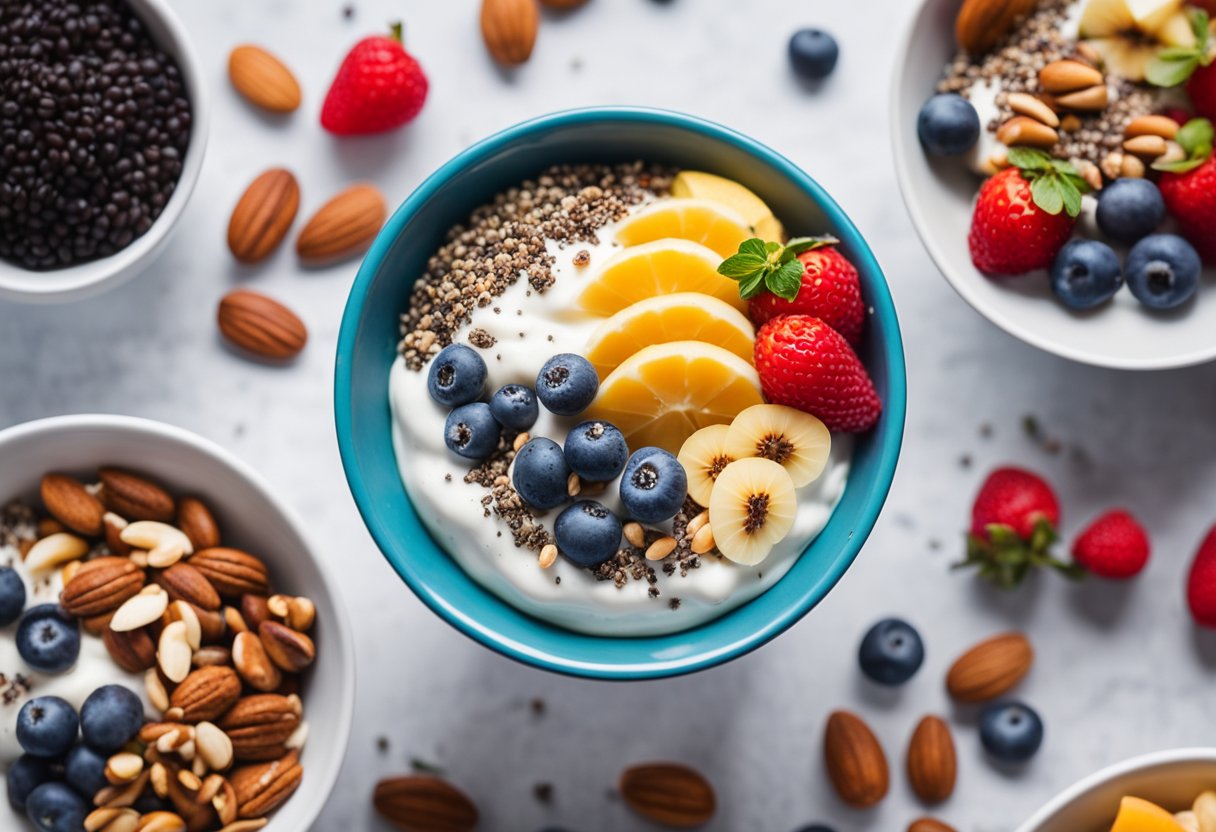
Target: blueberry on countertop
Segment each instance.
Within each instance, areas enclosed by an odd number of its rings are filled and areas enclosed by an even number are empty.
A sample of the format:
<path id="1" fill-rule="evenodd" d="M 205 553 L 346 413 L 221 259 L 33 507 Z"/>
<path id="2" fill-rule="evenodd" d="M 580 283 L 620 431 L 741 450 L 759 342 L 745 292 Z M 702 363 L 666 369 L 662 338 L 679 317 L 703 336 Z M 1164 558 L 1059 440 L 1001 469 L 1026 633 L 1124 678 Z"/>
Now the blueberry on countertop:
<path id="1" fill-rule="evenodd" d="M 72 667 L 78 658 L 80 649 L 80 633 L 78 621 L 56 604 L 41 604 L 27 610 L 20 620 L 15 639 L 17 649 L 23 660 L 32 668 L 48 673 L 61 673 Z"/>
<path id="2" fill-rule="evenodd" d="M 586 568 L 594 568 L 610 558 L 619 550 L 622 536 L 622 523 L 609 509 L 598 502 L 590 500 L 580 500 L 562 511 L 554 523 L 554 535 L 559 552 L 576 565 Z"/>
<path id="3" fill-rule="evenodd" d="M 520 497 L 532 507 L 543 510 L 553 508 L 568 500 L 568 481 L 571 472 L 561 447 L 548 438 L 539 437 L 529 440 L 516 455 L 513 465 L 512 482 Z"/>
<path id="4" fill-rule="evenodd" d="M 1164 200 L 1157 186 L 1149 179 L 1124 177 L 1112 182 L 1099 192 L 1096 213 L 1097 224 L 1104 235 L 1119 242 L 1131 244 L 1153 232 L 1164 221 L 1166 210 Z"/>
<path id="5" fill-rule="evenodd" d="M 1066 244 L 1057 255 L 1050 269 L 1050 286 L 1056 297 L 1066 306 L 1080 310 L 1090 309 L 1104 303 L 1114 296 L 1124 282 L 1118 257 L 1111 247 L 1099 241 L 1083 239 L 1074 239 Z"/>
<path id="6" fill-rule="evenodd" d="M 621 431 L 609 422 L 586 421 L 577 425 L 569 431 L 564 444 L 564 451 L 569 468 L 584 480 L 591 482 L 606 482 L 615 478 L 623 471 L 629 456 L 627 443 Z"/>
<path id="7" fill-rule="evenodd" d="M 904 620 L 889 617 L 874 624 L 863 638 L 859 650 L 859 663 L 864 674 L 873 681 L 883 685 L 892 686 L 902 685 L 912 678 L 922 665 L 925 655 L 923 641 L 915 628 Z"/>
<path id="8" fill-rule="evenodd" d="M 85 742 L 100 753 L 114 753 L 135 737 L 143 724 L 143 706 L 138 696 L 124 686 L 112 684 L 97 688 L 86 699 L 81 708 L 80 720 L 81 732 Z"/>
<path id="9" fill-rule="evenodd" d="M 19 618 L 24 609 L 27 598 L 26 588 L 20 574 L 14 569 L 10 567 L 0 567 L 0 627 L 6 626 L 13 623 Z"/>
<path id="10" fill-rule="evenodd" d="M 79 718 L 74 708 L 64 699 L 54 696 L 39 696 L 31 699 L 24 703 L 17 715 L 16 726 L 16 736 L 19 744 L 26 753 L 43 758 L 55 758 L 67 753 L 76 742 L 79 726 Z"/>
<path id="11" fill-rule="evenodd" d="M 91 801 L 98 791 L 109 784 L 104 772 L 108 758 L 85 743 L 81 742 L 75 745 L 66 755 L 64 769 L 64 780 L 82 796 Z"/>
<path id="12" fill-rule="evenodd" d="M 970 102 L 955 93 L 934 95 L 924 103 L 918 115 L 917 128 L 920 141 L 930 155 L 941 156 L 955 156 L 965 153 L 975 145 L 979 138 L 981 125 L 977 112 Z"/>
<path id="13" fill-rule="evenodd" d="M 795 32 L 789 40 L 788 49 L 789 58 L 794 71 L 801 77 L 812 80 L 822 80 L 831 75 L 835 68 L 839 57 L 839 47 L 835 39 L 828 33 L 814 28 L 804 28 Z"/>
<path id="14" fill-rule="evenodd" d="M 643 523 L 658 523 L 673 517 L 683 505 L 687 495 L 687 475 L 682 465 L 675 456 L 664 450 L 656 447 L 644 447 L 635 452 L 629 459 L 620 483 L 620 500 L 631 518 Z"/>
<path id="15" fill-rule="evenodd" d="M 527 386 L 518 384 L 507 384 L 497 390 L 491 398 L 489 404 L 493 416 L 503 427 L 516 431 L 527 431 L 534 425 L 538 417 L 539 409 L 535 392 Z"/>
<path id="16" fill-rule="evenodd" d="M 36 788 L 44 783 L 54 779 L 51 761 L 27 753 L 22 755 L 9 766 L 6 773 L 7 799 L 13 810 L 20 812 L 24 811 L 29 794 Z"/>
<path id="17" fill-rule="evenodd" d="M 1125 278 L 1132 294 L 1143 304 L 1151 309 L 1162 310 L 1176 308 L 1191 299 L 1197 291 L 1202 267 L 1199 256 L 1193 246 L 1182 237 L 1172 234 L 1153 234 L 1143 238 L 1131 248 L 1124 265 Z"/>
<path id="18" fill-rule="evenodd" d="M 1038 714 L 1026 704 L 1016 701 L 1004 701 L 989 705 L 982 710 L 979 725 L 981 742 L 985 750 L 996 760 L 1007 763 L 1022 763 L 1033 757 L 1042 743 L 1044 732 L 1043 724 Z"/>
<path id="19" fill-rule="evenodd" d="M 84 827 L 84 821 L 93 806 L 65 784 L 60 782 L 48 782 L 36 787 L 26 800 L 26 813 L 28 818 L 40 832 L 81 832 Z"/>
<path id="20" fill-rule="evenodd" d="M 428 391 L 435 402 L 448 407 L 454 407 L 473 402 L 481 396 L 487 377 L 486 363 L 475 350 L 463 344 L 451 344 L 443 349 L 432 361 L 428 373 Z"/>
<path id="21" fill-rule="evenodd" d="M 494 419 L 489 405 L 482 402 L 473 402 L 456 408 L 449 413 L 446 420 L 444 439 L 448 448 L 461 457 L 480 461 L 491 455 L 497 447 L 501 433 L 499 423 Z"/>
<path id="22" fill-rule="evenodd" d="M 535 390 L 542 404 L 553 413 L 563 416 L 574 416 L 586 409 L 594 399 L 599 387 L 599 378 L 594 368 L 584 357 L 570 353 L 563 353 L 550 358 L 542 367 L 537 377 Z"/>

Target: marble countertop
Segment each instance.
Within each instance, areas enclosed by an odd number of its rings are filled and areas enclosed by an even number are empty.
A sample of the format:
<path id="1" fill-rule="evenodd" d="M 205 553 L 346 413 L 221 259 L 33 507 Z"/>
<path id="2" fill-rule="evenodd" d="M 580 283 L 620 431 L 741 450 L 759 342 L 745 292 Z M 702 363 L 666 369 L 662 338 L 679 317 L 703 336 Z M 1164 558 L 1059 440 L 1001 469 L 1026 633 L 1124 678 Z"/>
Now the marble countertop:
<path id="1" fill-rule="evenodd" d="M 957 794 L 938 813 L 963 832 L 1009 831 L 1055 792 L 1099 767 L 1141 752 L 1205 741 L 1216 665 L 1216 638 L 1192 628 L 1182 597 L 1189 558 L 1212 520 L 1216 480 L 1216 366 L 1152 374 L 1129 374 L 1077 366 L 1020 344 L 982 320 L 949 289 L 919 244 L 897 192 L 888 140 L 887 99 L 894 52 L 914 4 L 894 0 L 830 4 L 718 0 L 594 0 L 573 15 L 546 17 L 533 60 L 509 75 L 491 65 L 479 41 L 476 0 L 352 0 L 353 19 L 343 17 L 344 0 L 177 0 L 207 69 L 215 114 L 203 176 L 171 247 L 146 273 L 105 297 L 60 307 L 0 306 L 0 427 L 64 412 L 112 411 L 166 420 L 215 439 L 251 463 L 309 520 L 312 533 L 336 564 L 354 622 L 359 668 L 357 712 L 345 769 L 317 830 L 389 828 L 375 818 L 368 797 L 378 777 L 409 770 L 412 759 L 439 766 L 478 802 L 486 829 L 528 830 L 554 823 L 584 832 L 642 827 L 609 792 L 621 767 L 635 761 L 670 758 L 699 766 L 717 786 L 721 808 L 710 829 L 783 832 L 817 819 L 848 830 L 896 831 L 921 812 L 901 772 L 904 747 L 917 720 L 930 711 L 953 717 L 961 767 Z M 908 349 L 910 401 L 905 449 L 887 508 L 857 563 L 821 606 L 770 646 L 720 669 L 669 681 L 616 685 L 566 679 L 521 667 L 470 642 L 432 616 L 396 578 L 371 542 L 347 491 L 333 434 L 331 395 L 334 343 L 354 264 L 305 273 L 286 248 L 260 269 L 237 268 L 223 245 L 228 213 L 245 184 L 264 167 L 283 163 L 300 175 L 305 213 L 351 180 L 374 179 L 395 204 L 444 159 L 488 132 L 548 110 L 598 103 L 675 107 L 737 127 L 789 155 L 832 191 L 871 242 L 892 284 Z M 1103 507 L 1125 503 L 1143 516 L 1155 539 L 1154 561 L 1138 581 L 1117 586 L 1095 581 L 1073 586 L 1050 574 L 1007 596 L 947 569 L 959 555 L 971 497 L 987 468 L 1008 461 L 1048 473 L 1061 492 L 1066 538 Z M 1038 648 L 1039 662 L 1019 692 L 1043 713 L 1048 735 L 1040 756 L 1019 774 L 998 771 L 982 759 L 971 710 L 954 710 L 940 682 L 952 658 L 978 637 L 1010 626 L 1027 629 Z M 316 118 L 328 80 L 349 44 L 403 15 L 408 45 L 431 76 L 431 99 L 413 126 L 387 137 L 342 142 L 322 133 Z M 286 369 L 253 364 L 223 348 L 213 322 L 216 300 L 236 285 L 267 291 L 297 309 L 311 329 L 311 342 L 299 361 Z M 893 793 L 876 811 L 854 812 L 836 801 L 821 770 L 821 731 L 827 713 L 844 706 L 869 719 L 893 759 Z M 225 80 L 226 51 L 246 39 L 265 43 L 298 71 L 305 91 L 304 109 L 282 123 L 256 115 L 232 93 Z M 912 683 L 894 693 L 869 686 L 856 670 L 855 644 L 873 619 L 907 616 L 928 642 L 927 665 Z M 818 90 L 801 86 L 788 72 L 784 42 L 793 29 L 813 23 L 835 32 L 843 51 L 835 76 Z M 1029 413 L 1062 449 L 1054 453 L 1023 430 Z M 553 785 L 549 805 L 533 795 L 537 783 Z"/>

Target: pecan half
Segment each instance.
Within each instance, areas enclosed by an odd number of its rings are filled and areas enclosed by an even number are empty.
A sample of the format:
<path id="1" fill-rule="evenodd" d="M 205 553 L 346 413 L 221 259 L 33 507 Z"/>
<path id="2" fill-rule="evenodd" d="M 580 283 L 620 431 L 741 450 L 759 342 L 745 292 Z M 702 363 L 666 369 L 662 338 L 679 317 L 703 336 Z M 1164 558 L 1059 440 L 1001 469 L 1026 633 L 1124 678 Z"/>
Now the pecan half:
<path id="1" fill-rule="evenodd" d="M 59 600 L 67 612 L 76 617 L 91 617 L 114 611 L 126 601 L 139 593 L 145 583 L 145 573 L 127 558 L 113 557 L 102 557 L 84 563 L 74 576 L 65 586 Z"/>

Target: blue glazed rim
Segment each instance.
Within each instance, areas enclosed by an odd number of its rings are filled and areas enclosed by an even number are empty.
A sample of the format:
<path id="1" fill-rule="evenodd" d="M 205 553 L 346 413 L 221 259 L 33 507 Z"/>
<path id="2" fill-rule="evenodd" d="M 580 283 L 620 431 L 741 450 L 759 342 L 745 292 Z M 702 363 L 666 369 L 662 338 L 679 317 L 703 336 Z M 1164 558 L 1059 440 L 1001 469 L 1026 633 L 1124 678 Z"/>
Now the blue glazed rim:
<path id="1" fill-rule="evenodd" d="M 610 680 L 640 680 L 676 676 L 720 665 L 760 647 L 796 623 L 828 594 L 854 561 L 877 520 L 893 480 L 902 441 L 906 411 L 906 368 L 896 312 L 884 275 L 868 245 L 847 215 L 816 181 L 787 158 L 760 143 L 723 125 L 673 111 L 628 107 L 599 107 L 562 111 L 525 121 L 492 135 L 461 152 L 424 180 L 392 215 L 371 246 L 352 285 L 339 332 L 335 370 L 335 424 L 345 474 L 360 513 L 378 547 L 409 588 L 436 614 L 467 636 L 509 658 L 542 669 L 580 677 Z M 868 329 L 883 331 L 882 342 L 868 351 L 871 371 L 881 359 L 884 412 L 876 429 L 857 444 L 873 443 L 873 475 L 868 483 L 855 482 L 855 472 L 850 476 L 842 506 L 852 490 L 864 487 L 863 504 L 847 519 L 838 511 L 783 578 L 760 596 L 711 621 L 690 630 L 663 636 L 614 638 L 574 633 L 520 612 L 473 581 L 429 536 L 398 480 L 404 512 L 386 518 L 388 501 L 372 491 L 362 469 L 356 434 L 353 357 L 372 287 L 394 244 L 417 213 L 443 192 L 456 176 L 521 143 L 536 142 L 556 129 L 610 122 L 634 128 L 659 127 L 692 133 L 739 151 L 788 180 L 815 203 L 861 273 L 865 298 L 871 310 Z M 832 538 L 841 540 L 829 564 L 802 587 L 790 582 L 808 557 L 815 545 Z M 421 565 L 426 570 L 443 569 L 446 588 L 435 586 L 411 560 L 436 557 L 444 561 Z M 386 430 L 376 449 L 395 468 L 390 434 Z M 374 406 L 388 410 L 387 392 Z M 465 206 L 465 216 L 480 202 Z"/>

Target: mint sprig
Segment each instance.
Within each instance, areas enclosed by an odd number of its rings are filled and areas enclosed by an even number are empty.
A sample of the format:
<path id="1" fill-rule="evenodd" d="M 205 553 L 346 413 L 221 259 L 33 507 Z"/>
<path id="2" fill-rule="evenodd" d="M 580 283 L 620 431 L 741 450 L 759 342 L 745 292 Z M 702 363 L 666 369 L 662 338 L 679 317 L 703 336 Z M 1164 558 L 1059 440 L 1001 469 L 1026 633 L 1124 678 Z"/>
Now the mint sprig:
<path id="1" fill-rule="evenodd" d="M 1210 37 L 1209 16 L 1203 9 L 1192 9 L 1190 15 L 1192 28 L 1196 38 L 1196 45 L 1192 47 L 1167 47 L 1158 51 L 1146 68 L 1146 77 L 1149 82 L 1159 87 L 1173 87 L 1184 83 L 1198 67 L 1210 65 L 1216 58 L 1209 46 Z"/>
<path id="2" fill-rule="evenodd" d="M 988 580 L 1005 590 L 1016 589 L 1032 571 L 1044 568 L 1053 570 L 1072 580 L 1080 580 L 1087 572 L 1076 563 L 1064 561 L 1054 556 L 1050 548 L 1059 538 L 1049 521 L 1041 519 L 1036 522 L 1030 539 L 1023 539 L 1009 526 L 994 524 L 986 526 L 984 535 L 968 534 L 967 539 L 966 557 L 952 566 L 953 570 L 974 568 L 980 577 Z"/>
<path id="3" fill-rule="evenodd" d="M 1189 121 L 1179 130 L 1174 139 L 1186 153 L 1186 158 L 1178 161 L 1152 164 L 1153 169 L 1175 173 L 1184 173 L 1200 166 L 1212 156 L 1216 133 L 1210 120 L 1202 118 L 1196 118 Z"/>
<path id="4" fill-rule="evenodd" d="M 803 252 L 838 243 L 837 239 L 829 235 L 793 238 L 784 245 L 776 242 L 766 242 L 758 238 L 751 238 L 740 243 L 737 253 L 724 260 L 717 269 L 718 273 L 739 283 L 740 298 L 749 299 L 766 290 L 788 301 L 795 300 L 801 286 L 803 267 L 796 257 Z"/>
<path id="5" fill-rule="evenodd" d="M 1041 150 L 1024 147 L 1014 147 L 1009 149 L 1007 157 L 1009 162 L 1020 170 L 1023 177 L 1030 182 L 1031 193 L 1034 203 L 1047 214 L 1056 215 L 1064 211 L 1071 217 L 1077 217 L 1081 210 L 1081 198 L 1090 188 L 1075 166 L 1067 161 L 1055 158 Z"/>

